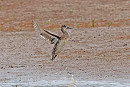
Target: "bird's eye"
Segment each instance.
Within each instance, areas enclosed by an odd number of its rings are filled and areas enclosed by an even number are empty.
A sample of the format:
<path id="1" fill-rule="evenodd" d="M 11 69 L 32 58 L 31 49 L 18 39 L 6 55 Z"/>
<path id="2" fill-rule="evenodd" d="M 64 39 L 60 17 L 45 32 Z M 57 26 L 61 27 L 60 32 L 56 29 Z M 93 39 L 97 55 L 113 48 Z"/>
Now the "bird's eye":
<path id="1" fill-rule="evenodd" d="M 66 25 L 62 25 L 62 27 L 66 27 Z"/>

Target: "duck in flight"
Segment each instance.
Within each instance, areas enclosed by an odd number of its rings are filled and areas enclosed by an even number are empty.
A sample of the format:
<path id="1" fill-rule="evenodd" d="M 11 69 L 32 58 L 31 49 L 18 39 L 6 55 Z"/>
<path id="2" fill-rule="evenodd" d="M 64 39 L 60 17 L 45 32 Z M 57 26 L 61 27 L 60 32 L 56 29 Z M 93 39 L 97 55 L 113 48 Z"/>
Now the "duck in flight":
<path id="1" fill-rule="evenodd" d="M 34 27 L 36 31 L 40 31 L 39 30 L 41 31 L 39 33 L 40 35 L 43 39 L 47 39 L 52 43 L 50 44 L 54 44 L 54 46 L 52 52 L 52 56 L 51 60 L 54 60 L 56 57 L 62 50 L 65 45 L 69 39 L 69 35 L 70 37 L 69 33 L 70 31 L 69 30 L 73 28 L 71 27 L 67 27 L 69 26 L 63 25 L 61 26 L 61 30 L 63 34 L 60 36 L 56 36 L 58 35 L 53 34 L 46 30 L 41 28 L 34 20 Z"/>

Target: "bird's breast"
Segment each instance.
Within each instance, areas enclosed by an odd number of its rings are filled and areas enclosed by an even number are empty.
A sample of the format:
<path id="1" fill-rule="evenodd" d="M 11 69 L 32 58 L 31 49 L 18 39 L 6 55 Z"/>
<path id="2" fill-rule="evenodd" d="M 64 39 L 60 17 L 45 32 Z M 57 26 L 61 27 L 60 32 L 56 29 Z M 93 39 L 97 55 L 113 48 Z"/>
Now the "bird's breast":
<path id="1" fill-rule="evenodd" d="M 61 39 L 60 41 L 60 45 L 63 46 L 68 42 L 68 39 Z"/>

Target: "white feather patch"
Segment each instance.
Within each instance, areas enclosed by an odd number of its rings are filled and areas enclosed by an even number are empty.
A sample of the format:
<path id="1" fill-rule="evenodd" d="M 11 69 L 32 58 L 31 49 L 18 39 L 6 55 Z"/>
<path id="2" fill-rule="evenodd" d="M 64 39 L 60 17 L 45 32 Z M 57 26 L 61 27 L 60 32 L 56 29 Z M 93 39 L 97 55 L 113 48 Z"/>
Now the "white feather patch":
<path id="1" fill-rule="evenodd" d="M 44 39 L 46 38 L 42 35 L 39 35 Z"/>

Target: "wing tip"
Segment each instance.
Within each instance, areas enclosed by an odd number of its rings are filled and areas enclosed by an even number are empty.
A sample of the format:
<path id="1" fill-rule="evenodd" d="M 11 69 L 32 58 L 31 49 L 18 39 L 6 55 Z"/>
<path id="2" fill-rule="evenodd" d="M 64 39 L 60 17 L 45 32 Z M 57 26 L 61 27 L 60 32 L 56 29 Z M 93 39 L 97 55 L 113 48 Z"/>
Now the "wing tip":
<path id="1" fill-rule="evenodd" d="M 57 55 L 53 55 L 51 59 L 49 59 L 53 61 L 55 59 Z"/>

